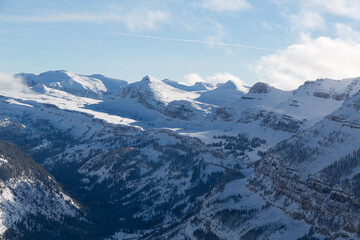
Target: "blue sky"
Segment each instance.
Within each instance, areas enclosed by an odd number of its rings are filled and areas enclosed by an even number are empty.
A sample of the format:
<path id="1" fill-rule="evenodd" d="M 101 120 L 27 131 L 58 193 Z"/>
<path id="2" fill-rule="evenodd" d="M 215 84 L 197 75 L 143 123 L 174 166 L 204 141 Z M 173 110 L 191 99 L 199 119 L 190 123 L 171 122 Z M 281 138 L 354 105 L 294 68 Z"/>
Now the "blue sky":
<path id="1" fill-rule="evenodd" d="M 9 73 L 26 72 L 38 73 L 49 70 L 63 69 L 84 74 L 98 73 L 130 81 L 136 81 L 149 74 L 161 79 L 168 78 L 191 84 L 196 81 L 223 82 L 230 78 L 249 84 L 259 81 L 264 81 L 283 89 L 293 89 L 307 80 L 325 77 L 337 79 L 360 76 L 360 1 L 340 0 L 253 0 L 133 0 L 129 1 L 115 0 L 57 0 L 0 0 L 0 71 Z"/>

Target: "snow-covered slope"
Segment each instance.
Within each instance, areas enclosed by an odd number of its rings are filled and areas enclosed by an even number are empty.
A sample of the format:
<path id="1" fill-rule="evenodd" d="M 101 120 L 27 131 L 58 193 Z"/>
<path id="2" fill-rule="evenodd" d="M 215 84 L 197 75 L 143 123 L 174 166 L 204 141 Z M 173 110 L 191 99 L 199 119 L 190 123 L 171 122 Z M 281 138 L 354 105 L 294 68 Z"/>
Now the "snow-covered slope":
<path id="1" fill-rule="evenodd" d="M 360 78 L 350 78 L 348 79 L 341 80 L 323 79 L 319 79 L 315 81 L 307 81 L 303 86 L 299 87 L 300 88 L 293 93 L 296 95 L 308 95 L 308 96 L 312 95 L 319 98 L 334 99 L 340 101 L 352 96 L 357 93 L 360 89 Z"/>
<path id="2" fill-rule="evenodd" d="M 62 221 L 65 217 L 74 218 L 78 215 L 79 206 L 64 192 L 54 178 L 22 151 L 13 145 L 6 142 L 0 141 L 0 236 L 13 239 L 14 235 L 20 237 L 25 233 L 19 226 L 22 224 L 28 225 L 28 232 L 45 231 L 47 225 L 35 221 L 42 217 L 48 221 L 52 221 L 61 225 Z"/>
<path id="3" fill-rule="evenodd" d="M 195 100 L 197 100 L 201 102 L 208 103 L 208 104 L 221 105 L 234 102 L 238 100 L 249 90 L 242 86 L 241 86 L 233 81 L 229 80 L 228 82 L 221 84 L 218 85 L 215 89 L 205 92 L 202 93 L 200 97 Z"/>
<path id="4" fill-rule="evenodd" d="M 127 112 L 132 114 L 136 114 L 138 118 L 143 118 L 142 113 L 145 113 L 145 119 L 147 118 L 146 114 L 157 115 L 157 119 L 162 117 L 157 114 L 161 113 L 164 116 L 182 120 L 188 120 L 196 118 L 199 116 L 203 116 L 208 114 L 208 106 L 194 100 L 195 98 L 199 97 L 199 94 L 195 92 L 189 92 L 178 89 L 171 86 L 151 76 L 146 76 L 140 81 L 121 87 L 118 93 L 114 96 L 108 98 L 100 107 L 105 109 L 109 112 Z"/>
<path id="5" fill-rule="evenodd" d="M 103 94 L 116 91 L 122 86 L 128 84 L 122 80 L 113 79 L 105 77 L 101 75 L 92 75 L 88 76 L 84 75 L 80 75 L 67 71 L 61 70 L 56 71 L 50 71 L 42 73 L 38 75 L 22 73 L 15 76 L 22 77 L 27 85 L 34 88 L 36 90 L 43 85 L 52 88 L 61 90 L 78 96 L 98 98 L 101 98 Z"/>
<path id="6" fill-rule="evenodd" d="M 214 87 L 211 83 L 201 82 L 197 82 L 190 86 L 178 83 L 179 82 L 167 79 L 164 79 L 163 82 L 175 88 L 186 91 L 204 91 L 209 90 L 214 88 Z"/>
<path id="7" fill-rule="evenodd" d="M 149 75 L 144 77 L 141 81 L 130 84 L 121 88 L 118 94 L 122 97 L 130 96 L 132 98 L 137 98 L 140 103 L 146 104 L 154 108 L 154 103 L 160 103 L 167 104 L 174 101 L 181 100 L 191 100 L 197 97 L 199 95 L 195 93 L 190 93 L 173 87 L 159 80 L 152 76 Z"/>
<path id="8" fill-rule="evenodd" d="M 264 131 L 257 132 L 261 126 L 285 132 L 289 131 L 295 133 L 312 126 L 329 114 L 330 114 L 340 107 L 346 99 L 354 95 L 360 88 L 360 80 L 356 78 L 354 79 L 347 79 L 340 81 L 324 79 L 311 82 L 307 82 L 296 90 L 292 91 L 283 91 L 270 86 L 264 83 L 257 83 L 249 89 L 249 93 L 242 95 L 239 100 L 224 104 L 222 112 L 229 112 L 227 119 L 232 119 L 234 120 L 221 125 L 240 131 L 247 131 L 249 128 L 257 136 L 261 136 Z M 327 94 L 333 97 L 323 97 Z"/>
<path id="9" fill-rule="evenodd" d="M 94 74 L 90 75 L 81 75 L 81 76 L 98 79 L 101 80 L 107 89 L 106 94 L 110 94 L 115 93 L 118 91 L 121 86 L 124 86 L 128 84 L 127 81 L 118 79 L 112 78 L 107 77 L 100 74 Z"/>

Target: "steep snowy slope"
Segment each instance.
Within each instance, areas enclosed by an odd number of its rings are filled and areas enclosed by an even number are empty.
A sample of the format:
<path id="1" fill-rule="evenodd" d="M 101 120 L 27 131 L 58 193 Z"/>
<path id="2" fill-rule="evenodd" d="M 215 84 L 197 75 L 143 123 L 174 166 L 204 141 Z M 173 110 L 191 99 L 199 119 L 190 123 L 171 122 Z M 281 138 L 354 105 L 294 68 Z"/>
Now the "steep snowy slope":
<path id="1" fill-rule="evenodd" d="M 78 212 L 79 206 L 67 195 L 63 191 L 55 179 L 51 176 L 41 167 L 35 163 L 32 159 L 19 149 L 13 145 L 6 142 L 0 141 L 0 236 L 11 239 L 17 236 L 21 238 L 22 234 L 26 234 L 40 232 L 45 232 L 49 230 L 46 225 L 36 221 L 36 219 L 43 219 L 52 222 L 61 226 L 62 222 L 65 217 L 72 218 L 79 216 Z M 27 225 L 27 230 L 22 228 L 21 224 Z M 74 234 L 76 229 L 74 226 Z"/>

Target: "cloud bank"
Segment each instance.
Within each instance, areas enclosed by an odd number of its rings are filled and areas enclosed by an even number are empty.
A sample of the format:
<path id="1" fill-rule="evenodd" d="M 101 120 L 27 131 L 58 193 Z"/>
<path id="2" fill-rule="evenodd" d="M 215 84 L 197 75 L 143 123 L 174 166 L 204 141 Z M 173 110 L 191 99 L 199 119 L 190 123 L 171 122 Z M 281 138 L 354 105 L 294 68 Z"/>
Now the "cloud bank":
<path id="1" fill-rule="evenodd" d="M 245 83 L 238 77 L 234 75 L 227 72 L 223 73 L 215 73 L 214 75 L 208 76 L 204 78 L 203 77 L 196 73 L 192 73 L 185 76 L 183 81 L 180 82 L 187 85 L 192 85 L 196 83 L 197 82 L 205 82 L 210 83 L 214 85 L 216 85 L 220 83 L 224 83 L 230 80 L 234 81 L 238 85 L 245 85 Z"/>
<path id="2" fill-rule="evenodd" d="M 24 84 L 22 79 L 18 77 L 14 77 L 13 75 L 6 73 L 4 73 L 0 72 L 0 92 L 26 92 L 31 90 Z"/>
<path id="3" fill-rule="evenodd" d="M 318 78 L 325 78 L 340 79 L 360 76 L 360 43 L 350 39 L 322 37 L 313 39 L 307 36 L 303 36 L 302 40 L 299 44 L 295 44 L 277 53 L 265 56 L 260 59 L 256 66 L 256 71 L 262 81 L 266 81 L 276 87 L 287 90 L 295 89 L 306 80 L 314 80 Z M 349 29 L 344 29 L 344 31 L 349 31 Z"/>

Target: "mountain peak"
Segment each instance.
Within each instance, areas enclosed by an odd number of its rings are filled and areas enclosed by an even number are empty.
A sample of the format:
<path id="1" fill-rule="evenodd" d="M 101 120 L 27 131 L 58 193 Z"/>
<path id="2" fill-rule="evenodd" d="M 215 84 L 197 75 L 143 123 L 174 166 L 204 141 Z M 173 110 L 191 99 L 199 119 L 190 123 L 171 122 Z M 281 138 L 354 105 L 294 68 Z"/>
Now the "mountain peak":
<path id="1" fill-rule="evenodd" d="M 256 83 L 250 88 L 249 93 L 269 93 L 272 89 L 272 87 L 268 84 L 264 82 L 258 82 Z"/>
<path id="2" fill-rule="evenodd" d="M 237 89 L 237 86 L 234 81 L 230 80 L 226 81 L 228 82 L 222 83 L 217 84 L 218 89 L 219 88 L 226 89 Z"/>
<path id="3" fill-rule="evenodd" d="M 217 89 L 222 89 L 233 90 L 237 90 L 241 92 L 245 93 L 249 90 L 248 89 L 244 87 L 244 86 L 237 82 L 233 80 L 228 80 L 227 82 L 223 83 L 219 83 L 215 86 L 217 86 Z"/>
<path id="4" fill-rule="evenodd" d="M 206 90 L 210 89 L 214 87 L 213 84 L 205 82 L 194 82 L 196 83 L 192 86 L 196 89 L 202 90 Z"/>
<path id="5" fill-rule="evenodd" d="M 98 98 L 102 98 L 103 94 L 108 94 L 112 92 L 116 91 L 122 86 L 126 85 L 127 81 L 111 78 L 106 77 L 100 74 L 86 75 L 76 74 L 72 72 L 65 70 L 54 70 L 41 73 L 38 75 L 25 73 L 15 74 L 23 78 L 25 83 L 30 87 L 37 88 L 41 89 L 43 84 L 44 86 L 64 91 L 76 95 L 81 96 Z"/>
<path id="6" fill-rule="evenodd" d="M 247 91 L 247 89 L 234 81 L 230 80 L 224 83 L 219 83 L 216 88 L 208 91 L 203 92 L 200 97 L 195 100 L 197 100 L 201 102 L 210 104 L 221 105 L 233 102 L 241 98 Z"/>
<path id="7" fill-rule="evenodd" d="M 143 77 L 141 81 L 142 82 L 161 82 L 160 80 L 151 75 L 147 75 Z"/>

